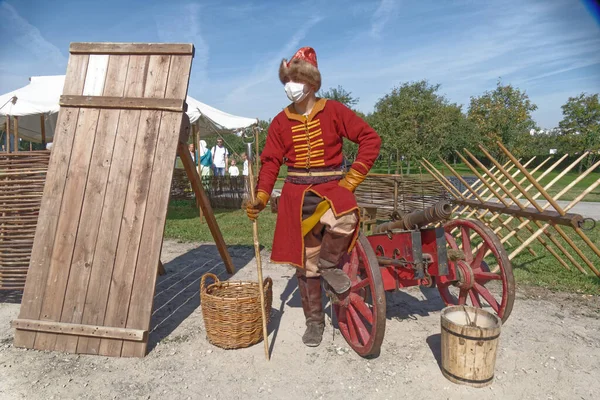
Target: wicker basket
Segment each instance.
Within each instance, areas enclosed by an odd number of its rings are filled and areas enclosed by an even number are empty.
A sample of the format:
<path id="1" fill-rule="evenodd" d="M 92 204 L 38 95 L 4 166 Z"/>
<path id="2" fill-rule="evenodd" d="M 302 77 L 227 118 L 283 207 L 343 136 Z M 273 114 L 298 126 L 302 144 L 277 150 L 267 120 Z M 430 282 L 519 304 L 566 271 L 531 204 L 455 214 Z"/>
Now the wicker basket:
<path id="1" fill-rule="evenodd" d="M 225 349 L 231 349 L 247 347 L 255 344 L 263 340 L 262 321 L 260 302 L 259 286 L 257 282 L 229 281 L 221 281 L 213 274 L 207 273 L 202 276 L 200 287 L 200 294 L 202 311 L 208 340 L 212 344 Z M 268 276 L 264 282 L 265 304 L 267 323 L 270 319 L 270 312 L 272 301 L 272 279 Z M 206 281 L 209 277 L 214 283 L 207 285 Z"/>

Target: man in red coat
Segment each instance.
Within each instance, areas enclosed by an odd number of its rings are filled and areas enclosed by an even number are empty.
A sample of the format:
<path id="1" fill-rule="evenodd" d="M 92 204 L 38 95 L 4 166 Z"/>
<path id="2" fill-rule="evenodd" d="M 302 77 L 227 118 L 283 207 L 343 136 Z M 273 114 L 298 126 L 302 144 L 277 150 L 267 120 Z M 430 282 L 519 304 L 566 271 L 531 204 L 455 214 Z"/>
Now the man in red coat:
<path id="1" fill-rule="evenodd" d="M 339 267 L 344 255 L 351 250 L 358 233 L 358 208 L 353 192 L 364 179 L 378 156 L 381 142 L 380 137 L 369 125 L 346 106 L 336 101 L 317 98 L 315 93 L 321 88 L 321 79 L 315 51 L 309 47 L 302 47 L 289 61 L 283 60 L 278 74 L 288 97 L 292 103 L 276 116 L 269 127 L 266 143 L 261 156 L 262 165 L 258 177 L 256 201 L 245 208 L 250 219 L 255 219 L 268 202 L 282 163 L 288 166 L 288 174 L 278 202 L 278 213 L 271 258 L 272 262 L 290 264 L 298 269 L 297 276 L 307 328 L 302 341 L 308 346 L 319 346 L 324 328 L 324 316 L 320 278 L 324 279 L 335 294 L 342 295 L 350 289 L 351 281 Z M 359 144 L 358 156 L 344 177 L 342 167 L 343 158 L 342 147 L 344 138 Z"/>

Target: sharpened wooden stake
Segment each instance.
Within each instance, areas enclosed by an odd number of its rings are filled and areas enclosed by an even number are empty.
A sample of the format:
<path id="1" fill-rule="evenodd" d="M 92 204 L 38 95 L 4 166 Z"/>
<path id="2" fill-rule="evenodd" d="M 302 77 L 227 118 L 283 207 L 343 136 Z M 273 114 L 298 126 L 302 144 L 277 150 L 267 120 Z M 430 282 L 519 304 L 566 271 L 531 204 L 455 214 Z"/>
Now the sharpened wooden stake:
<path id="1" fill-rule="evenodd" d="M 252 221 L 254 247 L 255 249 L 260 297 L 262 320 L 263 336 L 265 355 L 267 360 L 270 360 L 269 350 L 266 311 L 265 308 L 265 298 L 263 281 L 262 266 L 260 252 L 260 247 L 258 233 L 258 225 L 256 219 Z M 249 184 L 251 201 L 254 202 L 256 198 L 254 183 L 252 152 L 252 143 L 247 143 L 248 173 Z"/>
<path id="2" fill-rule="evenodd" d="M 585 190 L 565 207 L 564 210 L 567 211 L 569 210 L 577 204 L 588 194 L 600 185 L 600 178 Z M 550 225 L 547 222 L 545 225 L 533 234 L 526 240 L 524 244 L 528 244 L 536 238 L 541 234 L 545 232 Z M 512 259 L 522 251 L 522 245 L 509 255 L 509 259 Z M 554 199 L 558 200 L 562 192 L 568 191 L 571 188 L 567 187 L 558 195 Z M 572 182 L 572 186 L 579 182 L 577 180 Z M 547 203 L 543 208 L 547 208 L 551 203 Z M 583 179 L 584 175 L 581 175 L 580 178 Z M 600 165 L 600 162 L 596 163 Z"/>
<path id="3" fill-rule="evenodd" d="M 582 273 L 587 274 L 587 273 L 575 260 L 563 245 L 546 231 L 545 233 L 555 246 L 559 248 L 561 251 Z M 517 182 L 509 176 L 511 178 L 511 182 L 531 203 L 538 211 L 542 211 L 542 210 L 532 197 Z M 513 194 L 507 190 L 504 185 L 499 185 L 502 190 L 509 195 L 510 199 L 521 209 L 526 209 Z M 465 149 L 464 150 L 477 165 L 484 170 L 487 168 L 471 153 Z M 568 237 L 560 227 L 551 223 L 554 228 L 563 238 Z M 488 157 L 496 166 L 499 163 L 493 157 L 489 156 Z M 508 202 L 498 196 L 498 197 L 505 206 L 509 206 Z M 542 224 L 537 220 L 533 222 L 541 229 Z M 526 224 L 526 228 L 533 234 L 534 230 Z M 559 262 L 562 260 L 563 265 L 568 269 L 570 269 L 561 258 Z M 590 262 L 583 255 L 582 257 L 583 261 Z M 523 222 L 524 218 L 518 217 Z M 515 163 L 518 167 L 521 164 Z M 577 251 L 576 247 L 572 246 Z M 556 255 L 552 254 L 558 259 Z"/>
<path id="4" fill-rule="evenodd" d="M 542 238 L 538 237 L 539 242 L 567 269 L 570 270 L 569 266 Z M 457 154 L 461 159 L 473 172 L 477 176 L 481 176 L 475 167 L 461 154 L 457 150 Z M 572 257 L 556 239 L 546 232 L 546 236 L 560 249 L 564 249 L 563 253 L 571 260 Z M 501 203 L 508 207 L 509 203 L 492 187 L 486 181 L 486 184 Z M 467 149 L 463 149 L 483 171 L 487 171 L 487 168 L 481 164 Z M 496 181 L 500 189 L 509 195 L 509 197 L 515 197 L 498 181 Z M 525 225 L 532 234 L 534 233 L 532 228 Z M 542 224 L 538 221 L 534 221 L 540 228 Z M 520 222 L 525 222 L 524 218 L 519 217 Z"/>
<path id="5" fill-rule="evenodd" d="M 560 227 L 553 225 L 554 228 L 573 249 L 584 261 L 597 276 L 600 277 L 600 273 L 584 254 L 575 244 L 572 240 Z M 523 173 L 548 202 L 552 205 L 559 214 L 564 215 L 565 211 L 558 204 L 555 199 L 550 196 L 532 176 L 524 169 Z M 600 250 L 595 245 L 580 228 L 574 228 L 575 231 L 600 258 Z M 522 189 L 519 185 L 515 185 L 525 196 L 534 207 L 539 211 L 543 210 L 539 204 L 525 192 Z M 497 142 L 502 151 L 512 160 L 519 169 L 523 169 L 519 162 L 515 160 L 513 155 L 499 142 Z"/>
<path id="6" fill-rule="evenodd" d="M 485 202 L 482 198 L 460 175 L 444 160 L 440 158 L 440 159 L 449 169 L 467 188 L 476 197 L 479 202 L 483 204 Z M 510 233 L 513 229 L 504 221 L 500 218 L 498 218 L 501 225 L 496 233 L 502 240 L 503 236 L 500 232 L 503 225 Z M 486 224 L 486 222 L 483 218 L 484 214 L 476 218 L 482 222 L 482 223 Z M 529 247 L 528 248 L 529 251 L 535 258 L 537 255 L 534 250 Z M 516 237 L 522 244 L 524 240 L 518 236 Z M 490 228 L 494 229 L 493 225 L 489 224 Z M 498 216 L 501 214 L 497 214 Z"/>
<path id="7" fill-rule="evenodd" d="M 544 188 L 548 189 L 556 182 L 576 165 L 582 158 L 581 158 L 577 160 L 569 166 L 558 175 L 549 183 Z M 542 179 L 559 165 L 569 154 L 565 154 L 548 169 L 536 178 L 539 182 Z M 522 184 L 527 178 L 526 176 L 517 183 Z M 524 190 L 529 191 L 534 185 L 530 185 Z M 538 193 L 532 197 L 535 199 L 542 194 Z M 536 172 L 538 168 L 531 171 L 531 176 Z M 511 192 L 517 189 L 514 185 L 510 190 Z M 516 196 L 519 200 L 522 196 L 522 194 L 517 194 Z M 506 222 L 510 222 L 514 217 L 512 215 Z M 528 206 L 530 202 L 526 202 L 523 206 Z M 524 225 L 519 225 L 518 230 L 522 228 Z M 543 209 L 547 208 L 550 204 L 548 203 Z M 509 238 L 512 236 L 512 233 L 506 236 Z M 484 152 L 488 152 L 483 148 L 482 148 Z M 526 222 L 525 225 L 527 224 L 530 222 Z M 508 181 L 504 183 L 505 185 Z M 504 242 L 501 240 L 502 244 Z M 522 167 L 526 167 L 525 165 Z"/>

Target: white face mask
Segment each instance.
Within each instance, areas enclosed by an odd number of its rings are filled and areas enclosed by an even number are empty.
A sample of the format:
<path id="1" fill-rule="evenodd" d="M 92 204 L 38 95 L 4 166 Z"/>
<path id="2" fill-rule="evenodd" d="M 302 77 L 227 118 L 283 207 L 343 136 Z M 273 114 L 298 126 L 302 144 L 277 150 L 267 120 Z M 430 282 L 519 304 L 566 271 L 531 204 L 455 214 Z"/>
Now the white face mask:
<path id="1" fill-rule="evenodd" d="M 308 94 L 304 92 L 304 84 L 300 83 L 291 82 L 287 82 L 284 88 L 286 93 L 289 100 L 295 103 L 298 103 L 305 99 Z"/>

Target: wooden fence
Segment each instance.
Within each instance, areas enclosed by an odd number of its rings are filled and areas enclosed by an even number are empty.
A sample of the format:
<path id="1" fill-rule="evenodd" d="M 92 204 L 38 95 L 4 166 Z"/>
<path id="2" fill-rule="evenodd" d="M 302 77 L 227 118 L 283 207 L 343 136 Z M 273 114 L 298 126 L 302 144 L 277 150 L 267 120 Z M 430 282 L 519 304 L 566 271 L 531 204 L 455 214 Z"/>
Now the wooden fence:
<path id="1" fill-rule="evenodd" d="M 38 217 L 48 166 L 50 151 L 32 151 L 34 152 L 0 153 L 0 290 L 23 289 L 25 284 Z"/>
<path id="2" fill-rule="evenodd" d="M 203 187 L 213 209 L 240 209 L 244 200 L 247 196 L 247 188 L 246 177 L 242 176 L 233 177 L 229 176 L 220 177 L 212 176 L 202 176 L 201 179 Z M 194 200 L 195 196 L 185 170 L 175 169 L 171 186 L 171 200 Z"/>
<path id="3" fill-rule="evenodd" d="M 356 190 L 356 196 L 359 206 L 367 208 L 372 207 L 377 209 L 377 219 L 389 219 L 392 213 L 396 211 L 402 214 L 426 208 L 433 205 L 439 201 L 449 198 L 446 190 L 433 178 L 427 174 L 401 175 L 369 174 L 363 183 Z"/>

